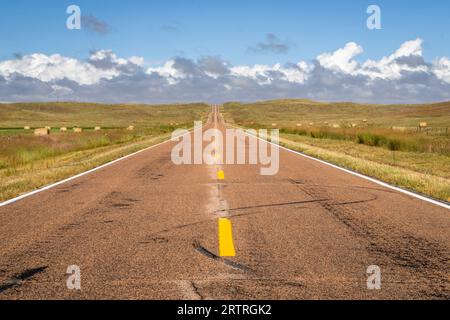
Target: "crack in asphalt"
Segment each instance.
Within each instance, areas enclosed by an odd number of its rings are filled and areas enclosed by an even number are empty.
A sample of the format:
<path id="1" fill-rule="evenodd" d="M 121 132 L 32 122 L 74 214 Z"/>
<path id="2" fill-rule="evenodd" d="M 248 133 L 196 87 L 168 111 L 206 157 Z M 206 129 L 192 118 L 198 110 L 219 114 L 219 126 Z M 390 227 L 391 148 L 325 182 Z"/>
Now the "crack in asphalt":
<path id="1" fill-rule="evenodd" d="M 235 269 L 237 269 L 246 272 L 253 272 L 253 270 L 249 267 L 245 265 L 218 256 L 210 251 L 204 247 L 196 240 L 193 243 L 193 245 L 194 249 L 201 254 L 209 258 L 222 263 Z"/>
<path id="2" fill-rule="evenodd" d="M 49 266 L 41 266 L 43 267 L 31 268 L 33 269 L 28 269 L 12 277 L 4 283 L 0 285 L 0 293 L 1 293 L 13 287 L 21 285 L 23 282 L 33 277 L 37 274 L 44 272 L 48 267 Z"/>
<path id="3" fill-rule="evenodd" d="M 286 206 L 292 205 L 309 203 L 322 202 L 332 200 L 330 199 L 313 199 L 315 200 L 310 200 L 296 201 L 279 203 L 269 204 L 256 205 L 250 206 L 233 208 L 229 208 L 228 211 L 232 211 L 245 210 L 259 208 L 271 207 Z"/>
<path id="4" fill-rule="evenodd" d="M 381 263 L 388 259 L 396 266 L 414 273 L 418 278 L 422 278 L 426 283 L 428 287 L 426 290 L 422 290 L 422 294 L 434 298 L 444 298 L 448 299 L 450 295 L 449 287 L 450 283 L 445 271 L 450 257 L 447 249 L 435 241 L 431 241 L 415 235 L 411 234 L 387 224 L 374 216 L 371 224 L 358 218 L 358 213 L 362 208 L 347 206 L 339 206 L 339 204 L 328 202 L 320 202 L 320 205 L 341 223 L 347 227 L 357 236 L 361 237 L 367 241 L 366 247 L 368 252 Z M 297 185 L 302 191 L 311 196 L 328 196 L 327 189 L 319 186 L 301 185 Z M 366 203 L 369 201 L 354 201 L 343 204 L 355 204 Z"/>

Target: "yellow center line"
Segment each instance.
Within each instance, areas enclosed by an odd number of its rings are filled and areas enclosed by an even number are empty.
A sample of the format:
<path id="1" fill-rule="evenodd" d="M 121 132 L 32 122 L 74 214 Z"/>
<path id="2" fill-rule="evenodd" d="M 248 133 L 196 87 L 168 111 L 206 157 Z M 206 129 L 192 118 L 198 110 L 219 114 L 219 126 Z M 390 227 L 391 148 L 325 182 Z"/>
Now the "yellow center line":
<path id="1" fill-rule="evenodd" d="M 217 173 L 217 179 L 219 180 L 223 180 L 225 179 L 225 175 L 223 170 L 219 170 Z"/>
<path id="2" fill-rule="evenodd" d="M 226 218 L 219 218 L 218 223 L 219 233 L 218 231 L 219 243 L 219 257 L 233 257 L 236 255 L 233 241 L 232 230 L 232 225 L 230 220 Z"/>
<path id="3" fill-rule="evenodd" d="M 233 241 L 232 228 L 232 224 L 230 220 L 226 218 L 218 218 L 218 229 L 219 251 L 219 257 L 235 257 L 236 254 Z M 225 174 L 220 165 L 221 154 L 218 151 L 217 145 L 215 145 L 214 151 L 214 155 L 217 172 L 217 180 L 225 180 Z M 214 121 L 214 125 L 216 129 L 217 127 L 218 114 L 215 114 Z M 224 206 L 223 210 L 226 210 L 227 205 Z"/>

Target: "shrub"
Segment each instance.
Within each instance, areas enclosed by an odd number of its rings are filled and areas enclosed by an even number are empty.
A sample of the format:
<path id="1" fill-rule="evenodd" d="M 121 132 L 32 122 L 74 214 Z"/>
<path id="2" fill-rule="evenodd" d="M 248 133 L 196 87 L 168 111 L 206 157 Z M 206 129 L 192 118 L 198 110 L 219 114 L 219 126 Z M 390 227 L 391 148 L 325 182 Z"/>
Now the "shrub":
<path id="1" fill-rule="evenodd" d="M 366 133 L 362 133 L 357 135 L 357 143 L 362 144 L 370 146 L 380 146 L 386 142 L 386 138 L 382 136 L 375 134 L 367 132 Z"/>
<path id="2" fill-rule="evenodd" d="M 388 142 L 388 149 L 392 151 L 397 151 L 401 149 L 401 142 L 398 140 L 393 139 L 389 139 Z"/>

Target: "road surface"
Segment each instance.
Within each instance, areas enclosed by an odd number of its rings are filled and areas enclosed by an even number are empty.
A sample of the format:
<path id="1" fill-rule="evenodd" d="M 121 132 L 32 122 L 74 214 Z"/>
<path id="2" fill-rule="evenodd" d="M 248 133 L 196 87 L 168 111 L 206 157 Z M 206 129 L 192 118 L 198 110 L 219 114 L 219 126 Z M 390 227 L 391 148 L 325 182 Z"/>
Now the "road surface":
<path id="1" fill-rule="evenodd" d="M 171 160 L 171 151 L 176 142 L 168 142 L 79 178 L 0 208 L 0 299 L 416 299 L 450 299 L 450 214 L 449 210 L 379 185 L 285 150 L 280 150 L 280 169 L 277 175 L 261 176 L 259 165 L 174 165 Z M 234 256 L 221 257 L 219 253 L 218 222 L 221 218 L 231 222 Z M 381 272 L 381 290 L 368 290 L 367 285 L 367 267 L 377 265 Z M 79 266 L 81 274 L 81 290 L 69 290 L 66 283 L 69 276 L 66 272 L 69 265 Z M 225 125 L 217 108 L 213 108 L 207 128 L 214 126 L 224 131 Z M 223 180 L 218 178 L 218 171 L 223 172 Z"/>

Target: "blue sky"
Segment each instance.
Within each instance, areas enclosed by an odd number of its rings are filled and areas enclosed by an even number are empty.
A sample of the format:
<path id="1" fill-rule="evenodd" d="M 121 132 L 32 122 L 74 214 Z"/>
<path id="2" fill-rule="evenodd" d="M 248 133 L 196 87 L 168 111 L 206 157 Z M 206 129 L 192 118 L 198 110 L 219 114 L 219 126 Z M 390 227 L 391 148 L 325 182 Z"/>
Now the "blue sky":
<path id="1" fill-rule="evenodd" d="M 275 1 L 233 1 L 179 0 L 151 1 L 133 0 L 61 1 L 47 0 L 33 1 L 17 0 L 1 2 L 0 37 L 2 41 L 0 57 L 5 59 L 15 53 L 27 54 L 37 52 L 50 54 L 57 53 L 80 58 L 87 56 L 90 50 L 110 48 L 120 56 L 140 55 L 150 62 L 163 61 L 174 56 L 193 58 L 212 55 L 221 57 L 235 64 L 270 63 L 311 59 L 323 52 L 332 51 L 350 41 L 355 41 L 365 48 L 359 59 L 378 58 L 396 49 L 404 41 L 419 38 L 424 39 L 424 57 L 428 59 L 450 54 L 450 18 L 450 1 L 367 1 L 363 0 L 343 1 L 324 0 L 308 1 L 283 0 Z M 80 5 L 83 14 L 91 14 L 111 26 L 111 32 L 105 36 L 83 31 L 70 31 L 65 28 L 66 15 L 65 10 L 70 3 Z M 275 33 L 280 40 L 290 45 L 286 54 L 257 54 L 247 51 L 248 47 L 264 40 L 266 33 Z M 382 10 L 382 30 L 369 31 L 366 27 L 366 9 L 369 4 L 378 4 Z"/>
<path id="2" fill-rule="evenodd" d="M 450 100 L 450 1 L 436 0 L 423 1 L 391 0 L 318 0 L 310 1 L 288 0 L 175 0 L 155 1 L 133 0 L 39 0 L 1 1 L 0 38 L 0 101 L 32 101 L 67 100 L 109 102 L 180 102 L 195 101 L 220 102 L 233 100 L 248 101 L 281 98 L 307 98 L 324 101 L 346 101 L 384 103 L 414 103 Z M 82 12 L 82 30 L 66 29 L 67 6 L 77 4 Z M 382 30 L 369 30 L 366 26 L 368 5 L 377 4 L 381 10 Z"/>

